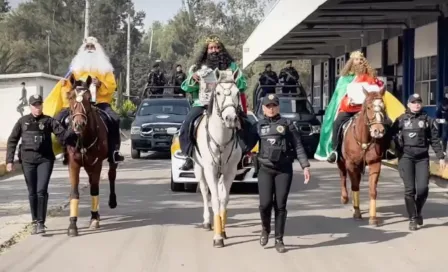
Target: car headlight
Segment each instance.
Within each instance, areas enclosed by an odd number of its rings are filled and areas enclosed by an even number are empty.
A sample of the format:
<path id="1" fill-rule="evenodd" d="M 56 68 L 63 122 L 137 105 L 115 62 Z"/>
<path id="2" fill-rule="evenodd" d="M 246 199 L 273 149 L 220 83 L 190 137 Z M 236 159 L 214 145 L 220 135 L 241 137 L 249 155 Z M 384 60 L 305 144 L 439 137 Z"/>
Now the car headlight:
<path id="1" fill-rule="evenodd" d="M 314 134 L 319 134 L 321 130 L 321 126 L 319 125 L 312 125 L 311 128 L 311 133 Z"/>
<path id="2" fill-rule="evenodd" d="M 141 127 L 137 126 L 133 126 L 131 129 L 131 134 L 140 134 L 141 132 Z"/>

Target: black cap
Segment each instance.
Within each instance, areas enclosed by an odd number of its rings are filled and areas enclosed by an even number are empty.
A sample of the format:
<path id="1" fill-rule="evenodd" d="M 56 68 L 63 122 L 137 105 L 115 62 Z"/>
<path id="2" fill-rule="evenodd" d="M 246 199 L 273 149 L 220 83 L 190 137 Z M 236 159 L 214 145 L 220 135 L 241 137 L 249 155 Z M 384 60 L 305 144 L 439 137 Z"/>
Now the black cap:
<path id="1" fill-rule="evenodd" d="M 422 99 L 420 95 L 415 93 L 416 94 L 411 95 L 408 99 L 408 103 L 422 103 Z"/>
<path id="2" fill-rule="evenodd" d="M 42 104 L 43 102 L 43 100 L 41 96 L 37 94 L 30 96 L 29 100 L 29 104 L 32 105 L 39 103 Z"/>
<path id="3" fill-rule="evenodd" d="M 288 64 L 292 64 L 292 62 L 293 61 L 289 60 L 285 63 Z"/>
<path id="4" fill-rule="evenodd" d="M 262 104 L 265 105 L 265 106 L 269 104 L 273 104 L 277 106 L 279 105 L 279 99 L 277 95 L 273 94 L 267 94 L 263 99 Z"/>
<path id="5" fill-rule="evenodd" d="M 161 66 L 160 65 L 159 63 L 155 63 L 153 66 L 153 68 L 157 68 Z"/>
<path id="6" fill-rule="evenodd" d="M 269 63 L 265 65 L 265 68 L 271 67 L 271 64 Z"/>

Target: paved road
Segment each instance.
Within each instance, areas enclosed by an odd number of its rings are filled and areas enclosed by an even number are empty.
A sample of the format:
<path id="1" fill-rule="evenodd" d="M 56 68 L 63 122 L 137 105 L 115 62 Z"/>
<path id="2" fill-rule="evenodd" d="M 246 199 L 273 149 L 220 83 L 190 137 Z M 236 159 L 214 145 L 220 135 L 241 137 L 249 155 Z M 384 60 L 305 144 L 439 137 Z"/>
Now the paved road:
<path id="1" fill-rule="evenodd" d="M 111 211 L 107 206 L 108 183 L 103 182 L 101 204 L 102 228 L 96 232 L 88 229 L 90 198 L 87 191 L 83 191 L 81 200 L 80 237 L 67 238 L 68 210 L 49 219 L 47 236 L 30 236 L 24 239 L 0 256 L 0 272 L 103 271 L 193 272 L 306 271 L 320 272 L 337 271 L 404 271 L 409 272 L 446 271 L 447 199 L 443 196 L 446 190 L 431 186 L 431 195 L 425 211 L 425 227 L 414 233 L 408 232 L 404 212 L 401 183 L 395 170 L 384 168 L 379 189 L 379 215 L 384 219 L 384 225 L 378 228 L 367 226 L 367 220 L 358 223 L 351 218 L 351 207 L 339 204 L 339 189 L 338 174 L 334 168 L 325 163 L 313 162 L 313 179 L 310 184 L 304 185 L 299 171 L 295 179 L 288 205 L 289 217 L 287 224 L 285 242 L 290 251 L 284 254 L 275 253 L 272 239 L 265 250 L 258 245 L 259 225 L 256 195 L 238 193 L 231 196 L 226 244 L 226 248 L 216 249 L 212 247 L 212 233 L 198 227 L 202 220 L 201 198 L 199 193 L 172 193 L 169 189 L 169 159 L 153 157 L 137 161 L 129 158 L 119 171 L 117 184 L 118 208 Z M 68 194 L 68 189 L 60 181 L 51 187 L 52 198 Z M 362 206 L 365 213 L 368 204 L 366 190 L 367 183 L 363 181 Z M 5 186 L 1 190 L 11 190 L 12 194 L 18 194 L 19 189 Z M 60 180 L 64 174 L 61 169 L 57 174 Z"/>

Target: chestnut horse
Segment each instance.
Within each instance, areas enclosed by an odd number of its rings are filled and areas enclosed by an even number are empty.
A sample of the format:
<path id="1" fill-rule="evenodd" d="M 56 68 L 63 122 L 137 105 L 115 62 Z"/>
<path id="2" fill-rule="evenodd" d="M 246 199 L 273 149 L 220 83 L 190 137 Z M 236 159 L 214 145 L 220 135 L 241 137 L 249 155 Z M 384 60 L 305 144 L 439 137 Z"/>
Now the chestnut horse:
<path id="1" fill-rule="evenodd" d="M 349 199 L 346 185 L 347 175 L 350 177 L 354 211 L 353 218 L 361 220 L 359 189 L 360 188 L 361 176 L 364 172 L 366 164 L 369 168 L 369 177 L 370 215 L 369 224 L 378 226 L 379 222 L 376 215 L 377 184 L 381 170 L 381 162 L 383 154 L 387 148 L 384 142 L 385 128 L 385 105 L 383 99 L 385 88 L 378 92 L 367 92 L 363 90 L 366 97 L 362 109 L 348 124 L 343 138 L 342 153 L 341 159 L 337 163 L 339 169 L 341 181 L 341 202 L 346 205 Z"/>
<path id="2" fill-rule="evenodd" d="M 69 175 L 71 184 L 70 199 L 70 223 L 67 234 L 72 237 L 78 235 L 77 223 L 79 204 L 79 175 L 82 166 L 87 174 L 89 179 L 91 199 L 91 213 L 90 228 L 95 229 L 99 228 L 99 224 L 100 216 L 98 212 L 99 204 L 99 186 L 101 175 L 103 161 L 108 158 L 108 132 L 106 124 L 101 118 L 98 109 L 91 105 L 91 94 L 89 89 L 93 79 L 89 76 L 86 81 L 76 80 L 72 75 L 70 81 L 72 88 L 69 94 L 70 114 L 70 124 L 75 132 L 79 136 L 75 147 L 67 145 Z M 117 164 L 110 163 L 108 175 L 110 185 L 109 206 L 112 210 L 117 206 L 115 190 L 115 184 Z"/>

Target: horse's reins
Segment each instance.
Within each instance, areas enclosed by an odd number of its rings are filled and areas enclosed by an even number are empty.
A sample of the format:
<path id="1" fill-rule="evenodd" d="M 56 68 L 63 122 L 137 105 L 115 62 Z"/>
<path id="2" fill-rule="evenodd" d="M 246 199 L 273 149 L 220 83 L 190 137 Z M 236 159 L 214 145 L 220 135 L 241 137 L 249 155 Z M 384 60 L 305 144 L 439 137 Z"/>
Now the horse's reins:
<path id="1" fill-rule="evenodd" d="M 86 109 L 82 102 L 84 98 L 83 97 L 87 89 L 83 87 L 76 87 L 75 89 L 76 95 L 75 104 L 74 106 L 75 110 L 78 105 L 81 105 L 82 109 L 82 111 L 77 113 L 71 114 L 71 121 L 74 122 L 74 117 L 79 115 L 83 117 L 85 120 L 85 126 L 87 126 L 88 122 L 87 110 Z M 80 150 L 82 162 L 83 166 L 84 164 L 84 157 L 88 155 L 86 155 L 87 151 L 91 148 L 96 144 L 98 140 L 98 136 L 96 136 L 93 142 L 86 148 L 85 148 L 83 144 L 82 137 L 78 137 L 78 139 L 76 144 L 76 148 Z M 93 165 L 97 162 L 98 158 L 97 156 L 94 161 L 93 161 L 91 165 Z M 79 89 L 80 93 L 77 92 Z"/>
<path id="2" fill-rule="evenodd" d="M 224 149 L 233 141 L 233 146 L 227 159 L 225 164 L 227 164 L 231 157 L 235 148 L 237 147 L 238 141 L 234 138 L 239 136 L 235 133 L 236 129 L 232 129 L 232 136 L 224 145 L 220 145 L 211 137 L 209 129 L 209 117 L 207 114 L 207 118 L 205 127 L 206 129 L 207 145 L 211 154 L 212 152 L 210 143 L 211 141 L 215 144 L 219 151 L 218 163 L 212 154 L 213 163 L 218 166 L 218 174 L 222 173 L 221 172 L 222 162 L 222 154 Z M 218 116 L 224 124 L 225 121 L 222 116 L 223 111 L 228 108 L 231 107 L 235 108 L 236 112 L 238 112 L 237 108 L 234 103 L 224 106 L 224 103 L 227 97 L 231 95 L 231 91 L 230 88 L 225 88 L 219 83 L 218 83 L 224 90 L 225 97 L 223 100 L 221 105 L 218 104 L 216 97 L 216 89 L 213 93 L 213 107 L 217 106 L 216 107 Z M 238 95 L 238 105 L 239 103 L 239 97 Z M 232 84 L 236 84 L 233 81 Z"/>

